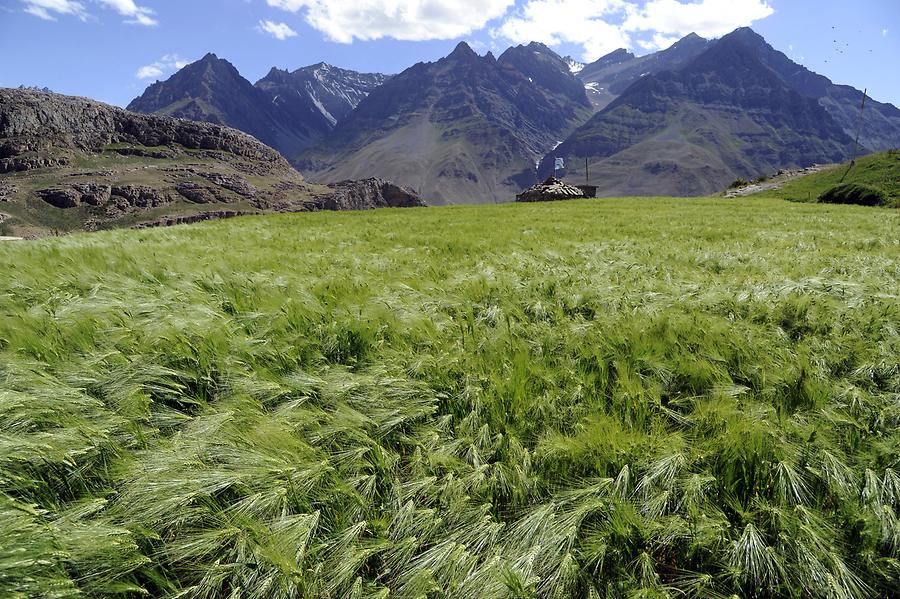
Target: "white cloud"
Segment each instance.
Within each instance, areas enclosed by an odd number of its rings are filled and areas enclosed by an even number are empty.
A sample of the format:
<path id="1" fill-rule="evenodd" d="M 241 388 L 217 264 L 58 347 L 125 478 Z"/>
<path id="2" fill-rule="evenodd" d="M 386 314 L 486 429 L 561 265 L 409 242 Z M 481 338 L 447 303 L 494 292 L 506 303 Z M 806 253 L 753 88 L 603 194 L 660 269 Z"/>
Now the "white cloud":
<path id="1" fill-rule="evenodd" d="M 154 63 L 154 64 L 149 65 L 142 67 L 137 71 L 136 76 L 139 79 L 157 79 L 163 75 L 164 71 L 161 67 Z"/>
<path id="2" fill-rule="evenodd" d="M 593 61 L 613 50 L 631 45 L 631 36 L 619 26 L 610 22 L 617 15 L 621 18 L 626 3 L 622 0 L 529 0 L 520 11 L 506 20 L 493 34 L 519 44 L 537 41 L 550 45 L 558 45 L 562 43 L 573 43 L 584 47 L 584 60 Z"/>
<path id="3" fill-rule="evenodd" d="M 277 39 L 282 41 L 298 35 L 296 31 L 295 31 L 285 23 L 279 23 L 268 20 L 261 20 L 257 28 L 260 31 L 271 35 Z"/>
<path id="4" fill-rule="evenodd" d="M 88 14 L 83 4 L 74 0 L 22 0 L 25 5 L 24 11 L 44 20 L 55 20 L 56 16 L 61 15 L 68 15 L 75 16 L 83 20 L 88 19 Z"/>
<path id="5" fill-rule="evenodd" d="M 142 67 L 137 71 L 135 76 L 139 79 L 143 80 L 148 79 L 158 79 L 168 72 L 179 70 L 191 63 L 188 61 L 182 60 L 175 54 L 170 54 L 164 56 L 158 61 Z"/>
<path id="6" fill-rule="evenodd" d="M 718 37 L 742 26 L 747 26 L 772 14 L 773 10 L 766 0 L 653 0 L 643 3 L 633 0 L 527 0 L 523 7 L 492 32 L 496 36 L 505 38 L 515 43 L 523 43 L 533 40 L 552 45 L 572 43 L 583 47 L 583 60 L 592 61 L 615 49 L 640 47 L 650 51 L 666 48 L 689 33 L 694 32 L 705 37 Z M 268 0 L 273 1 L 300 1 L 296 0 Z"/>
<path id="7" fill-rule="evenodd" d="M 56 16 L 65 15 L 75 16 L 82 20 L 86 20 L 91 17 L 84 4 L 75 0 L 21 0 L 25 7 L 24 11 L 45 20 L 55 20 Z M 117 12 L 126 18 L 125 23 L 147 26 L 153 26 L 159 23 L 152 17 L 153 13 L 151 9 L 137 5 L 133 0 L 94 0 L 94 2 Z"/>
<path id="8" fill-rule="evenodd" d="M 628 17 L 622 26 L 629 31 L 651 31 L 677 36 L 683 36 L 693 32 L 704 37 L 719 37 L 741 26 L 747 26 L 774 13 L 774 9 L 764 0 L 703 0 L 687 3 L 677 0 L 651 0 L 640 8 L 633 4 L 628 7 Z"/>
<path id="9" fill-rule="evenodd" d="M 888 35 L 888 29 L 883 29 L 882 32 L 882 36 L 885 37 Z"/>
<path id="10" fill-rule="evenodd" d="M 149 8 L 139 6 L 135 4 L 134 0 L 96 0 L 106 6 L 113 9 L 123 16 L 127 17 L 126 23 L 147 26 L 154 26 L 159 23 L 151 16 L 155 13 Z"/>
<path id="11" fill-rule="evenodd" d="M 333 41 L 350 44 L 354 39 L 373 40 L 384 38 L 413 41 L 458 38 L 480 29 L 493 19 L 503 16 L 516 0 L 481 0 L 475 7 L 470 0 L 360 0 L 353 2 L 326 0 L 267 0 L 267 5 L 293 13 L 304 12 L 306 21 Z"/>

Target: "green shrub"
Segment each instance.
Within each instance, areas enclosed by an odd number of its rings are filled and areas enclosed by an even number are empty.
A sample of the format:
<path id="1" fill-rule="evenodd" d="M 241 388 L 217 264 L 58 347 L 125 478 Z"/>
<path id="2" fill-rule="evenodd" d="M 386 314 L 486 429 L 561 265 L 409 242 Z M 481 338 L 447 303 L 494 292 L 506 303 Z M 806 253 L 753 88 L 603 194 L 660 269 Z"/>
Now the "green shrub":
<path id="1" fill-rule="evenodd" d="M 819 203 L 840 204 L 850 204 L 866 206 L 882 206 L 888 204 L 888 198 L 884 191 L 864 184 L 849 183 L 836 186 L 824 192 L 819 198 Z"/>
<path id="2" fill-rule="evenodd" d="M 729 189 L 735 189 L 747 186 L 750 183 L 746 179 L 738 178 L 729 185 Z"/>

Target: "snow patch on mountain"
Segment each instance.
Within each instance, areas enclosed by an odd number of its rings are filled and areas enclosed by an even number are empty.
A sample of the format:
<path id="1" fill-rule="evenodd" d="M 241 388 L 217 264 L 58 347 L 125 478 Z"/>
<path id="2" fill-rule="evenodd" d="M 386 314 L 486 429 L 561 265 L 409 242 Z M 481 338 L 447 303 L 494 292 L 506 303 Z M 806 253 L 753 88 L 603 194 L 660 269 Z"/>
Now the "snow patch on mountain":
<path id="1" fill-rule="evenodd" d="M 575 60 L 574 58 L 568 56 L 564 58 L 564 59 L 569 68 L 570 72 L 573 74 L 578 74 L 587 66 L 583 63 Z"/>

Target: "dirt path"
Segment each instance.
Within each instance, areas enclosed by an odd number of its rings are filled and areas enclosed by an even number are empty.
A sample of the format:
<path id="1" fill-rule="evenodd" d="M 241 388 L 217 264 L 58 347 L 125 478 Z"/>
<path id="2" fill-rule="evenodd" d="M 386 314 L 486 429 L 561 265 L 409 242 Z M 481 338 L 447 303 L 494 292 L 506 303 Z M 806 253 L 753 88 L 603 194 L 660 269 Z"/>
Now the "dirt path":
<path id="1" fill-rule="evenodd" d="M 776 190 L 781 188 L 786 183 L 800 177 L 820 172 L 829 168 L 834 165 L 814 165 L 803 169 L 784 171 L 764 182 L 752 184 L 725 192 L 725 198 L 731 198 L 742 197 L 752 195 L 766 191 Z"/>

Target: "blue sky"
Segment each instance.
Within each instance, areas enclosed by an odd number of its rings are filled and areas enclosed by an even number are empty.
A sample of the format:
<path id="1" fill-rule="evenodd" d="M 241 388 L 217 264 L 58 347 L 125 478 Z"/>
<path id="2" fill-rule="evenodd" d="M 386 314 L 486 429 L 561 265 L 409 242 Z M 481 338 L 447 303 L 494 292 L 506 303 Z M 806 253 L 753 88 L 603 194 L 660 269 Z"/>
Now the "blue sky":
<path id="1" fill-rule="evenodd" d="M 156 79 L 165 79 L 182 65 L 212 52 L 231 61 L 252 82 L 263 76 L 273 66 L 291 69 L 322 61 L 357 70 L 396 73 L 419 61 L 432 61 L 448 53 L 462 39 L 481 52 L 500 52 L 510 45 L 534 40 L 546 42 L 560 52 L 587 61 L 622 46 L 641 54 L 661 48 L 693 30 L 707 37 L 717 37 L 739 26 L 750 25 L 773 45 L 804 65 L 838 82 L 869 89 L 874 98 L 900 105 L 900 0 L 857 0 L 851 3 L 826 0 L 227 0 L 0 0 L 0 86 L 37 85 L 62 93 L 87 96 L 118 105 L 125 105 Z"/>

